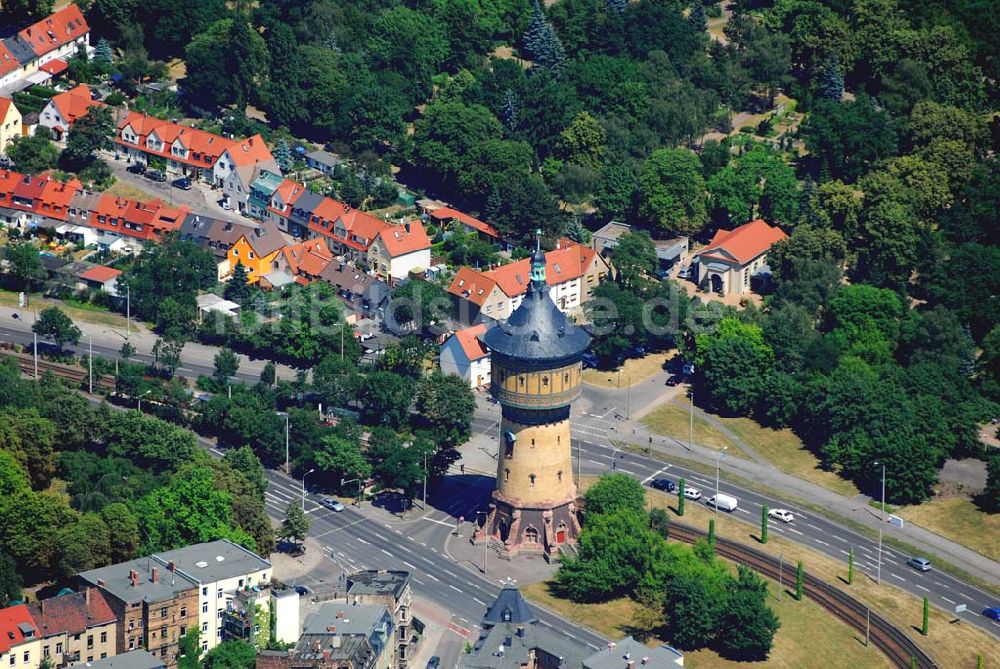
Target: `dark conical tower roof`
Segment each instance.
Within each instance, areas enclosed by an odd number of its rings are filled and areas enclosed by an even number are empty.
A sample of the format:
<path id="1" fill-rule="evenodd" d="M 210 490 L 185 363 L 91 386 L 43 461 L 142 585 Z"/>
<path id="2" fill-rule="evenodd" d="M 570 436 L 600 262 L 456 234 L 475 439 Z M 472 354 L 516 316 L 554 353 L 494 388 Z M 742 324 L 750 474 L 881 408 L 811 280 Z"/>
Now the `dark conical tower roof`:
<path id="1" fill-rule="evenodd" d="M 507 622 L 518 624 L 531 624 L 537 622 L 537 618 L 525 602 L 518 589 L 512 585 L 508 585 L 503 588 L 494 602 L 490 605 L 482 622 L 484 627 L 491 626 Z"/>
<path id="2" fill-rule="evenodd" d="M 537 244 L 531 259 L 531 281 L 527 293 L 518 307 L 505 322 L 493 326 L 484 336 L 484 342 L 492 352 L 514 359 L 541 362 L 570 360 L 581 355 L 590 346 L 590 336 L 580 327 L 570 321 L 555 304 L 550 297 L 545 277 L 545 256 Z"/>

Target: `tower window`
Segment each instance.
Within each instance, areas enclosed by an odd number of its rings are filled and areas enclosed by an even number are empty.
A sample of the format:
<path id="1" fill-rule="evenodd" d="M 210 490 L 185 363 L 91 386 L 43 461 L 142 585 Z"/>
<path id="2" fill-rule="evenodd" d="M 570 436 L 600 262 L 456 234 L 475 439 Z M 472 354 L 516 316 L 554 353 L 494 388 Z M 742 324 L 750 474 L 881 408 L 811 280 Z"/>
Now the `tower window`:
<path id="1" fill-rule="evenodd" d="M 542 377 L 542 385 L 546 387 L 549 385 L 549 377 L 546 375 Z"/>
<path id="2" fill-rule="evenodd" d="M 536 482 L 536 475 L 532 474 L 530 475 L 529 476 L 530 484 L 533 488 L 534 487 Z"/>
<path id="3" fill-rule="evenodd" d="M 524 375 L 520 375 L 522 376 L 519 376 L 519 384 L 520 386 L 524 386 L 526 381 L 526 379 Z"/>
<path id="4" fill-rule="evenodd" d="M 562 482 L 563 473 L 561 470 L 557 472 L 557 476 L 558 482 Z"/>
<path id="5" fill-rule="evenodd" d="M 531 441 L 531 446 L 534 447 L 535 445 L 535 440 L 533 437 Z"/>
<path id="6" fill-rule="evenodd" d="M 557 435 L 557 444 L 561 443 L 561 435 Z"/>
<path id="7" fill-rule="evenodd" d="M 510 471 L 509 469 L 505 469 L 504 472 L 505 473 L 504 477 L 505 481 L 509 481 L 510 477 Z"/>
<path id="8" fill-rule="evenodd" d="M 565 383 L 569 383 L 570 377 L 569 373 L 565 373 L 564 376 L 564 381 Z"/>

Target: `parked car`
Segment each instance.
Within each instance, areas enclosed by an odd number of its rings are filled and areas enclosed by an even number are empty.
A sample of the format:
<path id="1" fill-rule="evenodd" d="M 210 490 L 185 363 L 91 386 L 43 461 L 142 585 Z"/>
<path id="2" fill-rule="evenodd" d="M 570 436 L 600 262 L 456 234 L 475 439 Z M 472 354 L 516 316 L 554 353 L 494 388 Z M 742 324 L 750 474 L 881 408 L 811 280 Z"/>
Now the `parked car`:
<path id="1" fill-rule="evenodd" d="M 694 375 L 695 371 L 695 366 L 693 362 L 688 362 L 683 364 L 683 374 L 686 376 L 690 376 Z"/>
<path id="2" fill-rule="evenodd" d="M 183 190 L 190 190 L 192 187 L 192 181 L 190 177 L 180 177 L 172 182 L 173 186 Z"/>
<path id="3" fill-rule="evenodd" d="M 582 362 L 584 368 L 592 368 L 597 367 L 598 363 L 598 356 L 591 351 L 586 351 L 582 356 Z"/>
<path id="4" fill-rule="evenodd" d="M 666 385 L 672 387 L 676 386 L 684 381 L 683 376 L 676 374 L 672 374 L 666 382 Z"/>
<path id="5" fill-rule="evenodd" d="M 682 267 L 678 272 L 678 279 L 686 279 L 690 278 L 691 274 L 689 267 Z"/>
<path id="6" fill-rule="evenodd" d="M 787 523 L 793 522 L 794 516 L 790 511 L 784 509 L 771 509 L 768 513 L 768 517 Z"/>
<path id="7" fill-rule="evenodd" d="M 982 615 L 986 617 L 996 621 L 1000 621 L 1000 606 L 996 607 L 990 607 L 986 608 L 982 611 Z"/>
<path id="8" fill-rule="evenodd" d="M 676 489 L 676 485 L 672 480 L 661 478 L 651 480 L 650 486 L 655 489 L 667 492 L 674 492 Z"/>
<path id="9" fill-rule="evenodd" d="M 345 510 L 345 506 L 339 501 L 329 497 L 324 497 L 320 500 L 321 505 L 335 512 L 342 512 Z"/>
<path id="10" fill-rule="evenodd" d="M 300 597 L 307 596 L 312 592 L 307 586 L 299 585 L 294 587 L 294 589 Z"/>
<path id="11" fill-rule="evenodd" d="M 146 172 L 146 166 L 142 163 L 137 162 L 130 164 L 127 168 L 127 172 L 134 174 L 141 175 Z"/>
<path id="12" fill-rule="evenodd" d="M 161 170 L 155 170 L 147 170 L 144 174 L 145 177 L 151 180 L 159 182 L 165 182 L 167 179 L 167 175 Z"/>
<path id="13" fill-rule="evenodd" d="M 927 572 L 931 570 L 931 563 L 928 559 L 918 556 L 914 556 L 907 561 L 907 565 L 912 567 L 917 570 L 923 572 Z"/>
<path id="14" fill-rule="evenodd" d="M 685 487 L 684 494 L 685 498 L 691 500 L 695 501 L 699 500 L 702 496 L 701 491 L 695 488 L 689 488 Z"/>
<path id="15" fill-rule="evenodd" d="M 432 656 L 429 660 L 426 666 L 426 669 L 439 669 L 441 660 L 439 656 Z"/>
<path id="16" fill-rule="evenodd" d="M 723 493 L 719 493 L 714 495 L 707 500 L 706 504 L 727 512 L 732 512 L 738 507 L 738 499 L 729 495 Z"/>

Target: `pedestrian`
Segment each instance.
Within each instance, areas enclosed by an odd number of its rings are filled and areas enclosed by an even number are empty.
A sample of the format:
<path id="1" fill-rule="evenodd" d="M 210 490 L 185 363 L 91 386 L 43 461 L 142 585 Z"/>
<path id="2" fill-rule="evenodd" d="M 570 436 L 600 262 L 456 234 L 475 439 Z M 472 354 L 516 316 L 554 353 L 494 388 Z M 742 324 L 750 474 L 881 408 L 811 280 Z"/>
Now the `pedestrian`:
<path id="1" fill-rule="evenodd" d="M 461 463 L 460 466 L 460 471 L 464 476 L 465 471 L 465 467 L 464 463 Z"/>

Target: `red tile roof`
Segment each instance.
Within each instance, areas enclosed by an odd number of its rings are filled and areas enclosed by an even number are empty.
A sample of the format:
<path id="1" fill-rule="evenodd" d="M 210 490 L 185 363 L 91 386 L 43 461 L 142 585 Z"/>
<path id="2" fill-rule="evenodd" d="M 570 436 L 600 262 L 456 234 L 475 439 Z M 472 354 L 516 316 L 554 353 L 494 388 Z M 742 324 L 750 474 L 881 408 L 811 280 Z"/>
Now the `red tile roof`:
<path id="1" fill-rule="evenodd" d="M 4 76 L 20 68 L 22 66 L 18 61 L 2 42 L 0 42 L 0 76 Z"/>
<path id="2" fill-rule="evenodd" d="M 12 209 L 31 212 L 58 220 L 65 220 L 69 203 L 74 194 L 82 187 L 78 180 L 72 179 L 64 184 L 48 175 L 34 177 L 3 169 L 0 173 L 0 206 Z"/>
<path id="3" fill-rule="evenodd" d="M 381 239 L 390 257 L 395 258 L 430 248 L 431 243 L 420 221 L 414 221 L 408 224 L 392 226 L 381 230 L 378 235 Z"/>
<path id="4" fill-rule="evenodd" d="M 453 336 L 457 339 L 467 359 L 471 361 L 480 359 L 489 355 L 489 352 L 481 338 L 486 332 L 486 324 L 479 324 L 468 328 L 456 331 Z"/>
<path id="5" fill-rule="evenodd" d="M 280 185 L 272 195 L 271 204 L 268 208 L 268 210 L 285 217 L 289 216 L 293 207 L 295 202 L 307 191 L 305 184 L 297 183 L 288 179 L 283 179 Z M 285 208 L 279 209 L 274 206 L 276 196 L 283 204 Z"/>
<path id="6" fill-rule="evenodd" d="M 98 265 L 83 272 L 78 276 L 82 279 L 90 281 L 94 281 L 100 283 L 105 283 L 117 277 L 123 273 L 120 270 L 106 266 Z"/>
<path id="7" fill-rule="evenodd" d="M 13 105 L 13 101 L 9 98 L 0 97 L 0 122 L 2 122 L 6 117 L 10 107 Z"/>
<path id="8" fill-rule="evenodd" d="M 92 99 L 89 87 L 83 83 L 70 90 L 59 94 L 51 99 L 62 117 L 71 125 L 77 120 L 87 114 L 92 107 L 106 107 L 104 103 Z"/>
<path id="9" fill-rule="evenodd" d="M 25 604 L 0 609 L 0 654 L 8 652 L 11 648 L 21 644 L 26 638 L 19 626 L 23 624 L 28 625 L 37 631 L 37 626 Z"/>
<path id="10" fill-rule="evenodd" d="M 258 134 L 244 140 L 233 140 L 227 148 L 235 166 L 239 167 L 253 165 L 259 162 L 274 159 L 262 137 Z"/>
<path id="11" fill-rule="evenodd" d="M 492 238 L 499 239 L 500 235 L 499 231 L 493 226 L 460 211 L 447 207 L 441 207 L 430 212 L 430 216 L 440 222 L 447 222 L 452 219 L 456 219 L 465 225 L 474 229 Z"/>
<path id="12" fill-rule="evenodd" d="M 311 214 L 308 228 L 312 231 L 359 251 L 366 251 L 379 233 L 384 229 L 390 227 L 388 223 L 330 198 L 326 198 L 314 208 Z M 337 221 L 342 223 L 346 233 L 346 237 L 341 236 L 336 233 Z"/>
<path id="13" fill-rule="evenodd" d="M 323 239 L 313 239 L 294 245 L 285 247 L 282 251 L 282 255 L 288 264 L 290 272 L 294 277 L 300 273 L 318 277 L 328 264 L 334 260 Z"/>
<path id="14" fill-rule="evenodd" d="M 204 169 L 212 167 L 221 155 L 228 149 L 235 165 L 251 165 L 261 160 L 273 159 L 263 140 L 259 135 L 243 140 L 233 140 L 202 130 L 177 124 L 136 112 L 130 112 L 119 124 L 115 142 L 123 146 L 133 147 L 152 154 Z M 171 146 L 177 139 L 189 152 L 186 158 L 171 153 Z M 151 132 L 163 143 L 163 148 L 159 150 L 151 149 L 146 143 Z M 126 142 L 122 138 L 122 131 L 127 127 L 131 127 L 137 137 L 137 143 Z"/>
<path id="15" fill-rule="evenodd" d="M 481 307 L 496 286 L 496 282 L 485 274 L 468 267 L 460 267 L 448 289 L 449 293 L 466 300 Z"/>
<path id="16" fill-rule="evenodd" d="M 743 266 L 769 249 L 775 243 L 788 237 L 780 228 L 769 226 L 764 220 L 758 219 L 729 231 L 720 230 L 715 232 L 711 242 L 696 255 L 726 261 L 736 260 Z"/>
<path id="17" fill-rule="evenodd" d="M 27 606 L 38 628 L 38 635 L 43 637 L 61 633 L 76 634 L 83 633 L 90 627 L 115 623 L 116 617 L 99 588 L 88 588 L 82 592 L 68 594 L 31 603 Z"/>
<path id="18" fill-rule="evenodd" d="M 88 33 L 90 30 L 78 6 L 74 3 L 25 28 L 18 33 L 18 38 L 29 46 L 37 56 L 41 56 Z"/>
<path id="19" fill-rule="evenodd" d="M 145 203 L 109 195 L 104 195 L 94 208 L 89 223 L 91 227 L 143 240 L 160 240 L 165 233 L 179 229 L 188 211 L 187 207 L 172 208 L 165 205 L 158 198 Z"/>
<path id="20" fill-rule="evenodd" d="M 54 76 L 56 76 L 68 70 L 68 63 L 62 59 L 58 58 L 50 61 L 40 66 L 39 70 L 46 72 Z"/>

